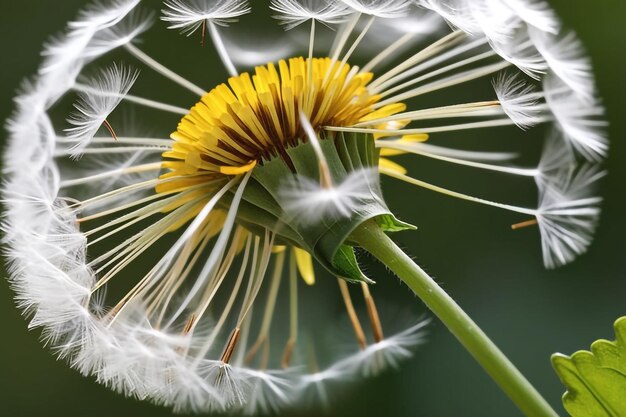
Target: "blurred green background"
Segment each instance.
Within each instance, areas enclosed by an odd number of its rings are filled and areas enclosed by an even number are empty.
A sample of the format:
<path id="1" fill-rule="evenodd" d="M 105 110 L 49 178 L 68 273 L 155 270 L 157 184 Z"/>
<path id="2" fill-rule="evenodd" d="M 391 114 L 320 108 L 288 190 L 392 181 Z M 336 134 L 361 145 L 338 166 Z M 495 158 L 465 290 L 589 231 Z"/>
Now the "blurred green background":
<path id="1" fill-rule="evenodd" d="M 612 322 L 626 312 L 626 252 L 623 247 L 626 235 L 626 147 L 623 138 L 626 127 L 626 3 L 622 0 L 550 0 L 567 26 L 576 30 L 589 51 L 595 67 L 599 89 L 607 108 L 612 146 L 608 164 L 610 175 L 603 183 L 604 211 L 597 237 L 588 254 L 566 267 L 553 272 L 542 269 L 537 230 L 511 232 L 508 226 L 518 220 L 504 213 L 435 195 L 386 180 L 385 188 L 389 203 L 399 217 L 419 225 L 419 232 L 397 235 L 397 240 L 424 265 L 561 413 L 560 397 L 564 390 L 552 370 L 548 359 L 553 352 L 569 353 L 588 346 L 595 338 L 613 338 Z M 428 343 L 396 372 L 389 372 L 358 385 L 341 394 L 326 411 L 314 408 L 284 412 L 285 416 L 332 416 L 517 417 L 521 415 L 436 319 L 430 327 Z M 38 341 L 38 331 L 27 332 L 25 321 L 15 309 L 8 283 L 0 281 L 0 416 L 66 416 L 169 416 L 168 410 L 122 397 L 84 378 L 53 357 Z M 6 119 L 12 108 L 11 99 L 21 79 L 36 72 L 42 44 L 48 36 L 62 29 L 85 1 L 3 1 L 0 17 L 0 120 Z M 476 180 L 490 180 L 491 176 L 465 178 L 464 172 L 410 158 L 410 168 L 442 184 L 479 193 L 484 190 Z M 416 299 L 375 265 L 369 272 L 379 280 L 380 304 L 391 303 L 399 310 L 424 311 Z M 221 67 L 195 64 L 188 50 L 160 51 L 158 42 L 145 47 L 164 56 L 178 54 L 175 68 L 195 79 L 216 83 L 222 79 Z M 503 188 L 492 196 L 503 201 L 532 201 L 533 190 L 523 185 Z M 168 130 L 163 121 L 150 121 L 150 127 Z M 172 97 L 173 89 L 155 92 L 156 96 Z M 160 22 L 152 32 L 166 32 Z M 266 2 L 254 0 L 257 9 Z M 212 61 L 205 56 L 201 63 Z"/>

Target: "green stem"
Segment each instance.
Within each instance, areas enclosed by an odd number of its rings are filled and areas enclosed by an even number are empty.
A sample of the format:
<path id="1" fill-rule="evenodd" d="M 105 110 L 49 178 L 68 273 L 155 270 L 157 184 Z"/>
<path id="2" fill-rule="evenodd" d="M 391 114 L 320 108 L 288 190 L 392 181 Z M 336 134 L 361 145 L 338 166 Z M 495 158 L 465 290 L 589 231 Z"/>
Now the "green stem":
<path id="1" fill-rule="evenodd" d="M 389 268 L 414 291 L 417 296 L 431 309 L 501 388 L 527 417 L 557 417 L 558 415 L 520 372 L 451 297 L 386 235 L 375 222 L 371 221 L 363 224 L 353 232 L 350 239 L 369 252 Z"/>

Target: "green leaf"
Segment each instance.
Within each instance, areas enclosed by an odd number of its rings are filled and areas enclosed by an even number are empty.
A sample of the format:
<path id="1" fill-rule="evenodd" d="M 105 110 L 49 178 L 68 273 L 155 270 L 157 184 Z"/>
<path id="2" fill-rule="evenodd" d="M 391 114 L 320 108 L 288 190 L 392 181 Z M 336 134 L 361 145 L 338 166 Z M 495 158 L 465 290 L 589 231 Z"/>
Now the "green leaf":
<path id="1" fill-rule="evenodd" d="M 573 417 L 626 417 L 626 316 L 616 320 L 615 327 L 616 340 L 612 342 L 605 340 L 598 340 L 591 345 L 591 351 L 579 351 L 569 357 L 561 354 L 552 355 L 552 363 L 556 372 L 567 389 L 563 397 L 563 403 L 569 414 Z"/>

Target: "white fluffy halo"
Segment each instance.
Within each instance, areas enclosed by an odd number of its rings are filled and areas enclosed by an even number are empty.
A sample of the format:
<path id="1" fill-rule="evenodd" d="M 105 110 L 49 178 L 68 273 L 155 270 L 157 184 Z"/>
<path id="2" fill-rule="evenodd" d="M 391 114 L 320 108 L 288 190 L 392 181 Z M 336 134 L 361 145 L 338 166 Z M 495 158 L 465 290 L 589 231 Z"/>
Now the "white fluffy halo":
<path id="1" fill-rule="evenodd" d="M 253 8 L 247 0 L 165 0 L 161 19 L 188 36 L 207 30 L 230 78 L 209 91 L 141 50 L 136 39 L 150 28 L 155 16 L 138 10 L 140 0 L 112 0 L 87 7 L 65 32 L 46 43 L 38 75 L 24 84 L 15 100 L 15 111 L 7 125 L 9 140 L 4 156 L 3 200 L 7 208 L 2 223 L 11 282 L 19 306 L 31 318 L 30 326 L 42 328 L 44 341 L 74 368 L 123 394 L 169 406 L 179 412 L 275 412 L 312 393 L 324 400 L 331 385 L 369 377 L 408 360 L 422 340 L 424 323 L 412 324 L 394 336 L 353 339 L 349 356 L 330 355 L 322 369 L 307 367 L 312 359 L 301 354 L 298 329 L 310 327 L 298 314 L 301 305 L 321 303 L 307 287 L 316 284 L 314 260 L 318 253 L 297 240 L 297 232 L 273 229 L 278 219 L 295 226 L 347 220 L 380 183 L 380 174 L 454 197 L 536 218 L 547 268 L 566 264 L 589 248 L 600 212 L 595 186 L 603 174 L 598 165 L 609 151 L 602 106 L 597 97 L 591 67 L 576 36 L 564 31 L 552 10 L 541 0 L 344 0 L 338 1 L 272 0 L 270 9 L 287 30 L 311 21 L 308 56 L 266 65 L 257 61 L 292 54 L 307 56 L 301 42 L 288 43 L 267 52 L 254 42 L 241 46 L 223 40 L 216 26 L 228 26 Z M 540 198 L 537 208 L 524 208 L 474 197 L 411 177 L 397 156 L 412 156 L 536 180 Z M 531 136 L 540 124 L 550 124 L 556 133 L 536 167 L 506 166 L 515 154 L 450 148 L 436 144 L 440 133 L 493 128 L 522 128 Z M 289 167 L 291 146 L 314 146 L 321 176 L 313 178 L 298 175 L 282 178 L 275 194 L 260 188 L 254 171 L 273 158 L 282 158 Z M 129 94 L 140 72 L 107 60 L 113 50 L 128 54 L 143 73 L 149 70 L 197 97 L 195 103 L 171 104 Z M 143 106 L 153 119 L 173 113 L 181 123 L 153 136 L 116 133 L 108 123 L 109 115 L 124 111 L 128 104 Z M 319 142 L 339 135 L 366 135 L 372 148 L 360 149 L 372 163 L 351 159 L 335 183 Z M 413 99 L 495 75 L 494 90 L 484 89 L 491 98 L 412 110 Z M 269 224 L 261 228 L 249 214 L 251 186 L 266 198 L 259 216 Z M 62 120 L 56 117 L 64 97 L 78 95 L 74 113 Z M 359 288 L 339 293 L 349 315 L 355 312 L 350 300 Z M 238 65 L 258 65 L 253 75 L 239 74 Z M 375 307 L 366 285 L 358 296 Z M 328 26 L 321 34 L 315 32 L 316 21 Z M 313 55 L 324 47 L 322 59 Z"/>

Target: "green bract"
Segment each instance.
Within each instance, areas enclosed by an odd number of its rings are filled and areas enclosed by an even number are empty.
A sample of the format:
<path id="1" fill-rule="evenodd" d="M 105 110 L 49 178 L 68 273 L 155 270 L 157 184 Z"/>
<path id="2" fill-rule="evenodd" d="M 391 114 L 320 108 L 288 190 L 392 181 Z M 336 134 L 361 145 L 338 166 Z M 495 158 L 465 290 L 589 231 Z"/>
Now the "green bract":
<path id="1" fill-rule="evenodd" d="M 415 227 L 397 220 L 388 208 L 383 198 L 378 175 L 369 185 L 369 197 L 360 201 L 350 217 L 324 216 L 314 223 L 306 222 L 291 218 L 279 204 L 279 190 L 285 185 L 285 181 L 295 175 L 316 179 L 320 178 L 318 159 L 312 146 L 306 143 L 287 150 L 292 169 L 284 158 L 277 157 L 255 168 L 245 191 L 238 215 L 238 220 L 251 230 L 262 230 L 268 227 L 277 234 L 276 244 L 288 243 L 305 249 L 322 265 L 333 274 L 350 281 L 370 281 L 360 269 L 357 263 L 353 247 L 346 240 L 353 231 L 367 220 L 375 219 L 383 231 L 393 232 L 411 229 Z M 340 134 L 320 140 L 321 145 L 335 183 L 340 183 L 353 171 L 366 168 L 377 169 L 379 156 L 379 151 L 375 148 L 373 135 L 364 134 Z"/>

